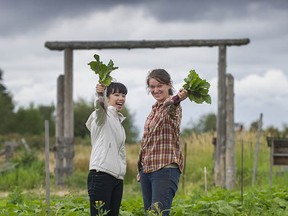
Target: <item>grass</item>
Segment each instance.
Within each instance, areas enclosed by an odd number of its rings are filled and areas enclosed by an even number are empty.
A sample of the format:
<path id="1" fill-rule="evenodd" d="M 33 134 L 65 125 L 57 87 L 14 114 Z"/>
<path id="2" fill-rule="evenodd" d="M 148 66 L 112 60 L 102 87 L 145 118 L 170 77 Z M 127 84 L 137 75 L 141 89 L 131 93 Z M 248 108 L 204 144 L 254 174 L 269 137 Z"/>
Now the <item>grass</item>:
<path id="1" fill-rule="evenodd" d="M 236 133 L 235 153 L 236 165 L 236 181 L 235 188 L 230 191 L 220 188 L 215 187 L 213 183 L 213 161 L 214 145 L 212 144 L 213 134 L 209 133 L 199 135 L 193 134 L 189 137 L 183 138 L 182 144 L 186 143 L 186 158 L 185 173 L 182 174 L 178 190 L 175 197 L 172 211 L 173 215 L 189 215 L 192 211 L 194 215 L 259 215 L 263 216 L 274 211 L 274 215 L 287 215 L 288 208 L 287 185 L 288 176 L 287 167 L 273 166 L 273 188 L 269 187 L 270 149 L 267 145 L 266 138 L 266 134 L 262 134 L 259 145 L 259 150 L 257 164 L 257 173 L 255 185 L 252 185 L 252 181 L 255 153 L 255 146 L 257 142 L 257 133 L 242 132 L 243 134 Z M 0 184 L 0 208 L 15 209 L 12 201 L 16 202 L 19 208 L 19 201 L 24 209 L 29 207 L 31 211 L 41 211 L 35 206 L 40 206 L 42 213 L 45 212 L 45 167 L 43 151 L 37 153 L 37 157 L 31 157 L 22 153 L 18 154 L 17 161 L 20 165 L 13 170 L 1 173 Z M 73 209 L 76 213 L 70 215 L 86 215 L 89 207 L 88 196 L 86 190 L 86 184 L 91 146 L 85 142 L 79 140 L 75 143 L 74 174 L 68 178 L 66 187 L 59 187 L 55 186 L 54 177 L 54 169 L 55 165 L 54 152 L 50 152 L 51 194 L 51 209 L 59 215 L 65 215 L 65 211 Z M 136 181 L 139 144 L 127 145 L 127 171 L 124 182 L 124 191 L 121 209 L 121 215 L 143 215 L 143 205 L 140 184 Z M 243 145 L 243 183 L 244 193 L 241 197 L 242 151 Z M 207 193 L 205 192 L 204 173 L 205 167 L 207 171 Z M 266 209 L 265 214 L 261 208 Z M 22 193 L 16 192 L 21 189 Z M 17 195 L 22 194 L 23 197 Z"/>

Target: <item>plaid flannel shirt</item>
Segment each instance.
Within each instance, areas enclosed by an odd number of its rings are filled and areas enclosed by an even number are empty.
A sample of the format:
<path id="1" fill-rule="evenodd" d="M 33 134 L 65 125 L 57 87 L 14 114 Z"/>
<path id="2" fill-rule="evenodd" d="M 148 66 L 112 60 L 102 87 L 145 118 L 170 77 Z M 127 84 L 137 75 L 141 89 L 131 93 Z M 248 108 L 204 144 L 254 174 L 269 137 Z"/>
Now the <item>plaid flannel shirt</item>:
<path id="1" fill-rule="evenodd" d="M 183 171 L 184 163 L 183 155 L 182 155 L 180 143 L 180 127 L 182 115 L 182 109 L 180 104 L 176 105 L 172 105 L 166 108 L 163 108 L 163 104 L 159 104 L 155 103 L 152 107 L 152 109 L 146 120 L 144 127 L 144 133 L 142 138 L 141 145 L 138 162 L 138 170 L 142 166 L 144 173 L 148 173 L 153 172 L 173 163 L 177 164 L 181 172 Z"/>

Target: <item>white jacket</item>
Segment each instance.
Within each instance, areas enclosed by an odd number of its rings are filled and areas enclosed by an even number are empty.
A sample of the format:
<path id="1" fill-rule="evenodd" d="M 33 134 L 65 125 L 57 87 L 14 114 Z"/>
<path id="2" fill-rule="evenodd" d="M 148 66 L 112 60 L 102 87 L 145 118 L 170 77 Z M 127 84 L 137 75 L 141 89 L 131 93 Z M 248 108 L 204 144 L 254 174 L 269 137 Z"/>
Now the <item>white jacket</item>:
<path id="1" fill-rule="evenodd" d="M 126 154 L 125 141 L 126 137 L 124 129 L 121 123 L 125 118 L 121 113 L 117 112 L 116 108 L 112 106 L 107 106 L 107 115 L 101 106 L 100 107 L 96 96 L 95 105 L 95 111 L 92 112 L 87 121 L 85 126 L 89 129 L 91 136 L 91 142 L 92 148 L 91 152 L 90 159 L 89 169 L 96 169 L 94 170 L 105 172 L 113 176 L 118 179 L 123 179 L 126 172 Z"/>

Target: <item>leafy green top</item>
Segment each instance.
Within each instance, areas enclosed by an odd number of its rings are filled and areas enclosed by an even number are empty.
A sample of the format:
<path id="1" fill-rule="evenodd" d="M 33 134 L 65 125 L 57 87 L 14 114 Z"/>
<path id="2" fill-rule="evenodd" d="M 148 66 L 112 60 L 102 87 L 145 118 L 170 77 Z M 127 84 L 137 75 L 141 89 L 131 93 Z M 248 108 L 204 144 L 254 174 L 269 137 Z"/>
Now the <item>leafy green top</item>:
<path id="1" fill-rule="evenodd" d="M 111 59 L 107 65 L 103 63 L 100 59 L 99 55 L 95 54 L 94 57 L 96 61 L 91 61 L 91 62 L 87 64 L 91 66 L 90 67 L 95 73 L 99 75 L 99 82 L 100 84 L 104 84 L 105 86 L 109 86 L 112 81 L 112 76 L 111 78 L 110 73 L 114 70 L 118 69 L 118 67 L 114 67 L 114 64 L 112 60 Z"/>
<path id="2" fill-rule="evenodd" d="M 194 101 L 195 103 L 200 104 L 204 102 L 211 104 L 211 96 L 207 93 L 209 92 L 210 84 L 205 80 L 201 79 L 195 70 L 190 70 L 189 74 L 188 75 L 184 80 L 185 84 L 182 87 L 188 91 L 188 99 L 189 97 L 190 101 Z"/>

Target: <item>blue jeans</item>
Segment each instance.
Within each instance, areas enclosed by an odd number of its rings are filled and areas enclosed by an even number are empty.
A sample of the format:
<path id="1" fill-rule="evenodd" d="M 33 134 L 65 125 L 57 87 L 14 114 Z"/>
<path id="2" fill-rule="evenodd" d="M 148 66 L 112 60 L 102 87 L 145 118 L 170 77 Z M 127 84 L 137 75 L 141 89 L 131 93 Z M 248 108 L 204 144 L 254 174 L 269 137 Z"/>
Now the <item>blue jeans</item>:
<path id="1" fill-rule="evenodd" d="M 140 170 L 140 179 L 144 204 L 145 212 L 150 209 L 155 210 L 155 205 L 158 205 L 159 210 L 161 211 L 163 216 L 169 215 L 169 214 L 173 199 L 177 190 L 180 176 L 180 172 L 178 168 L 163 168 L 151 173 L 143 173 L 143 170 Z"/>
<path id="2" fill-rule="evenodd" d="M 101 201 L 105 203 L 105 205 L 101 208 L 104 210 L 109 210 L 108 216 L 118 216 L 123 192 L 123 180 L 116 179 L 116 178 L 106 173 L 102 172 L 90 171 L 88 175 L 87 183 L 89 199 L 90 199 L 90 216 L 94 216 L 98 215 L 97 209 L 95 207 L 95 201 Z"/>

